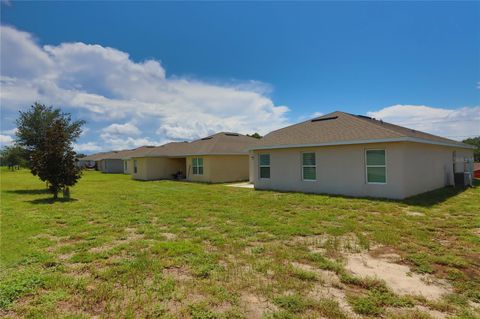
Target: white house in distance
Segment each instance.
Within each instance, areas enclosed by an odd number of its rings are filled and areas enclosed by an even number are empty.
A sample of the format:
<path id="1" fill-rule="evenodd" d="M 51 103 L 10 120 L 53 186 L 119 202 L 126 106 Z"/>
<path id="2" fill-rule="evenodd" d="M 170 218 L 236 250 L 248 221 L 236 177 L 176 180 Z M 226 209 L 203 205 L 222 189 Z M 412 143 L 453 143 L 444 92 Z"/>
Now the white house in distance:
<path id="1" fill-rule="evenodd" d="M 473 164 L 473 147 L 459 142 L 366 117 L 342 112 L 334 112 L 329 114 L 271 132 L 251 148 L 250 165 L 250 178 L 256 189 L 306 192 L 400 199 L 446 186 L 454 184 L 454 173 L 471 171 Z"/>

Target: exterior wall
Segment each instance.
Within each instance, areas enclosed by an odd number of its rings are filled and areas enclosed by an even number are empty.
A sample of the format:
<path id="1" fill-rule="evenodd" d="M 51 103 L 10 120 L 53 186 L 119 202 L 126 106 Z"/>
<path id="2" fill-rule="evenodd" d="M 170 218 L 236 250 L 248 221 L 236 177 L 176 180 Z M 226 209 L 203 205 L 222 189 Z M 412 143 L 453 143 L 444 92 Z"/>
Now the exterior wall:
<path id="1" fill-rule="evenodd" d="M 252 161 L 254 185 L 256 189 L 270 189 L 284 191 L 295 191 L 311 193 L 323 193 L 353 196 L 401 199 L 448 185 L 453 184 L 453 151 L 457 151 L 457 157 L 473 158 L 473 151 L 470 150 L 416 143 L 398 142 L 396 143 L 384 143 L 303 148 L 296 148 L 258 151 L 254 151 Z M 365 154 L 366 149 L 386 149 L 386 184 L 367 184 L 366 179 Z M 316 181 L 302 181 L 301 157 L 303 152 L 316 152 Z M 270 153 L 270 179 L 260 179 L 258 158 L 261 153 Z"/>
<path id="2" fill-rule="evenodd" d="M 101 161 L 101 171 L 105 173 L 123 173 L 123 161 L 120 159 L 107 159 Z"/>
<path id="3" fill-rule="evenodd" d="M 271 189 L 283 191 L 296 191 L 310 193 L 317 193 L 338 194 L 350 196 L 360 196 L 394 198 L 404 198 L 404 167 L 403 162 L 405 143 L 381 144 L 351 145 L 268 150 L 262 151 L 254 151 L 253 167 L 254 185 L 256 189 Z M 365 152 L 368 149 L 386 149 L 386 184 L 366 184 Z M 302 181 L 302 156 L 302 152 L 316 152 L 316 181 Z M 258 155 L 263 153 L 270 153 L 270 179 L 259 179 L 259 170 Z"/>
<path id="4" fill-rule="evenodd" d="M 127 159 L 129 160 L 123 160 L 124 169 L 123 171 L 124 173 L 129 175 L 133 175 L 133 160 L 131 159 Z M 125 167 L 126 165 L 126 169 Z"/>
<path id="5" fill-rule="evenodd" d="M 208 156 L 187 156 L 187 180 L 197 182 L 220 183 L 241 181 L 245 181 L 249 179 L 249 155 L 210 155 Z M 194 175 L 192 167 L 192 157 L 199 157 L 203 158 L 203 175 Z"/>
<path id="6" fill-rule="evenodd" d="M 148 158 L 134 158 L 137 162 L 137 173 L 133 173 L 133 160 L 132 163 L 132 178 L 140 180 L 153 180 L 168 179 L 172 179 L 174 174 L 181 172 L 185 175 L 185 158 L 177 158 L 155 157 Z"/>
<path id="7" fill-rule="evenodd" d="M 473 154 L 473 150 L 424 144 L 414 143 L 409 143 L 405 151 L 405 162 L 406 168 L 405 183 L 405 195 L 406 197 L 440 188 L 446 186 L 454 185 L 453 166 L 453 152 L 456 152 L 456 166 L 455 173 L 468 172 L 472 172 Z"/>

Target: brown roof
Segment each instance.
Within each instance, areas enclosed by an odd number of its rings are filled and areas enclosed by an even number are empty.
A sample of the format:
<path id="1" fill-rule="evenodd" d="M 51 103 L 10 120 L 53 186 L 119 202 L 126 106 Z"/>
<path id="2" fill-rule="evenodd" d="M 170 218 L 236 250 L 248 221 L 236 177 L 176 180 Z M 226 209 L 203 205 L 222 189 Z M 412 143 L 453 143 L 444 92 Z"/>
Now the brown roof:
<path id="1" fill-rule="evenodd" d="M 261 149 L 289 147 L 348 144 L 352 144 L 378 142 L 409 141 L 448 145 L 467 148 L 469 146 L 463 143 L 415 130 L 373 119 L 369 117 L 336 111 L 332 113 L 293 125 L 271 132 L 261 139 L 257 145 L 250 149 Z"/>
<path id="2" fill-rule="evenodd" d="M 227 132 L 221 132 L 216 134 L 190 142 L 188 148 L 186 155 L 217 155 L 240 154 L 248 154 L 248 150 L 259 142 L 259 139 L 237 133 Z"/>
<path id="3" fill-rule="evenodd" d="M 153 146 L 142 146 L 137 148 L 129 150 L 120 150 L 116 151 L 104 152 L 99 153 L 90 155 L 83 158 L 81 159 L 83 160 L 98 161 L 108 159 L 122 159 L 130 157 L 131 154 L 135 154 L 144 152 L 151 148 L 155 147 Z"/>
<path id="4" fill-rule="evenodd" d="M 162 145 L 154 147 L 147 149 L 142 152 L 137 152 L 130 155 L 131 158 L 150 157 L 174 156 L 183 153 L 189 143 L 187 142 L 173 142 Z"/>
<path id="5" fill-rule="evenodd" d="M 141 154 L 136 154 L 130 157 L 159 157 L 166 156 L 171 157 L 197 155 L 227 155 L 248 154 L 248 150 L 256 144 L 258 143 L 258 139 L 236 133 L 226 132 L 221 132 L 216 134 L 190 142 L 176 142 L 168 143 L 159 147 L 155 147 Z"/>

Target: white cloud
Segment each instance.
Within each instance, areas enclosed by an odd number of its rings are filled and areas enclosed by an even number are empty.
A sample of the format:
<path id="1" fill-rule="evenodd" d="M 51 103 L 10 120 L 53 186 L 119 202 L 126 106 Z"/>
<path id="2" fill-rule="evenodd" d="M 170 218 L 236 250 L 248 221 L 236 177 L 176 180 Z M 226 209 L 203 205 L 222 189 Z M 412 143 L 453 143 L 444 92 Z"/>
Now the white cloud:
<path id="1" fill-rule="evenodd" d="M 0 134 L 0 145 L 3 146 L 7 146 L 12 144 L 14 140 L 11 136 L 7 135 Z"/>
<path id="2" fill-rule="evenodd" d="M 74 144 L 74 150 L 77 152 L 97 152 L 102 150 L 102 147 L 93 142 L 88 142 L 86 143 Z"/>
<path id="3" fill-rule="evenodd" d="M 457 140 L 462 140 L 468 137 L 476 136 L 480 136 L 480 106 L 469 107 L 465 107 L 457 109 L 437 108 L 429 106 L 419 105 L 393 105 L 381 109 L 377 111 L 372 111 L 367 113 L 368 116 L 383 120 L 387 122 L 445 137 Z"/>
<path id="4" fill-rule="evenodd" d="M 127 123 L 123 124 L 112 124 L 102 130 L 103 132 L 107 134 L 126 135 L 139 135 L 140 131 L 136 126 L 131 123 Z"/>
<path id="5" fill-rule="evenodd" d="M 132 61 L 127 53 L 112 48 L 82 43 L 62 43 L 58 45 L 39 46 L 31 34 L 6 26 L 1 26 L 1 41 L 0 46 L 2 61 L 0 102 L 5 109 L 16 110 L 19 105 L 29 105 L 36 101 L 51 105 L 60 106 L 79 111 L 88 120 L 103 122 L 134 123 L 143 130 L 123 134 L 123 143 L 118 143 L 118 133 L 130 128 L 117 126 L 127 124 L 116 124 L 107 131 L 102 132 L 101 141 L 108 147 L 123 145 L 137 145 L 144 142 L 192 139 L 197 138 L 219 131 L 235 131 L 241 133 L 249 133 L 258 132 L 263 134 L 288 124 L 286 117 L 287 107 L 275 105 L 267 95 L 272 90 L 270 85 L 255 81 L 231 81 L 227 84 L 210 83 L 189 78 L 167 76 L 165 70 L 159 61 L 151 60 L 140 62 Z"/>

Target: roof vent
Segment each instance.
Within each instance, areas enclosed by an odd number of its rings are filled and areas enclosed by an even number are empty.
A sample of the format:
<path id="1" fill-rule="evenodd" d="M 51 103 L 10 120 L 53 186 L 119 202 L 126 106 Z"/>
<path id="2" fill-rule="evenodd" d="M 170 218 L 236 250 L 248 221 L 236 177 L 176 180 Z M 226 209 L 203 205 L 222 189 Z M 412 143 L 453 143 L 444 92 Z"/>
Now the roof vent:
<path id="1" fill-rule="evenodd" d="M 146 146 L 146 148 L 155 148 L 155 146 Z"/>
<path id="2" fill-rule="evenodd" d="M 318 118 L 312 119 L 311 122 L 315 122 L 324 121 L 333 120 L 338 118 L 338 116 L 331 116 L 333 117 L 328 117 Z"/>
<path id="3" fill-rule="evenodd" d="M 235 133 L 225 133 L 226 136 L 239 136 L 239 134 Z"/>
<path id="4" fill-rule="evenodd" d="M 209 140 L 213 138 L 211 137 L 206 137 L 204 138 L 200 139 L 202 140 Z"/>

